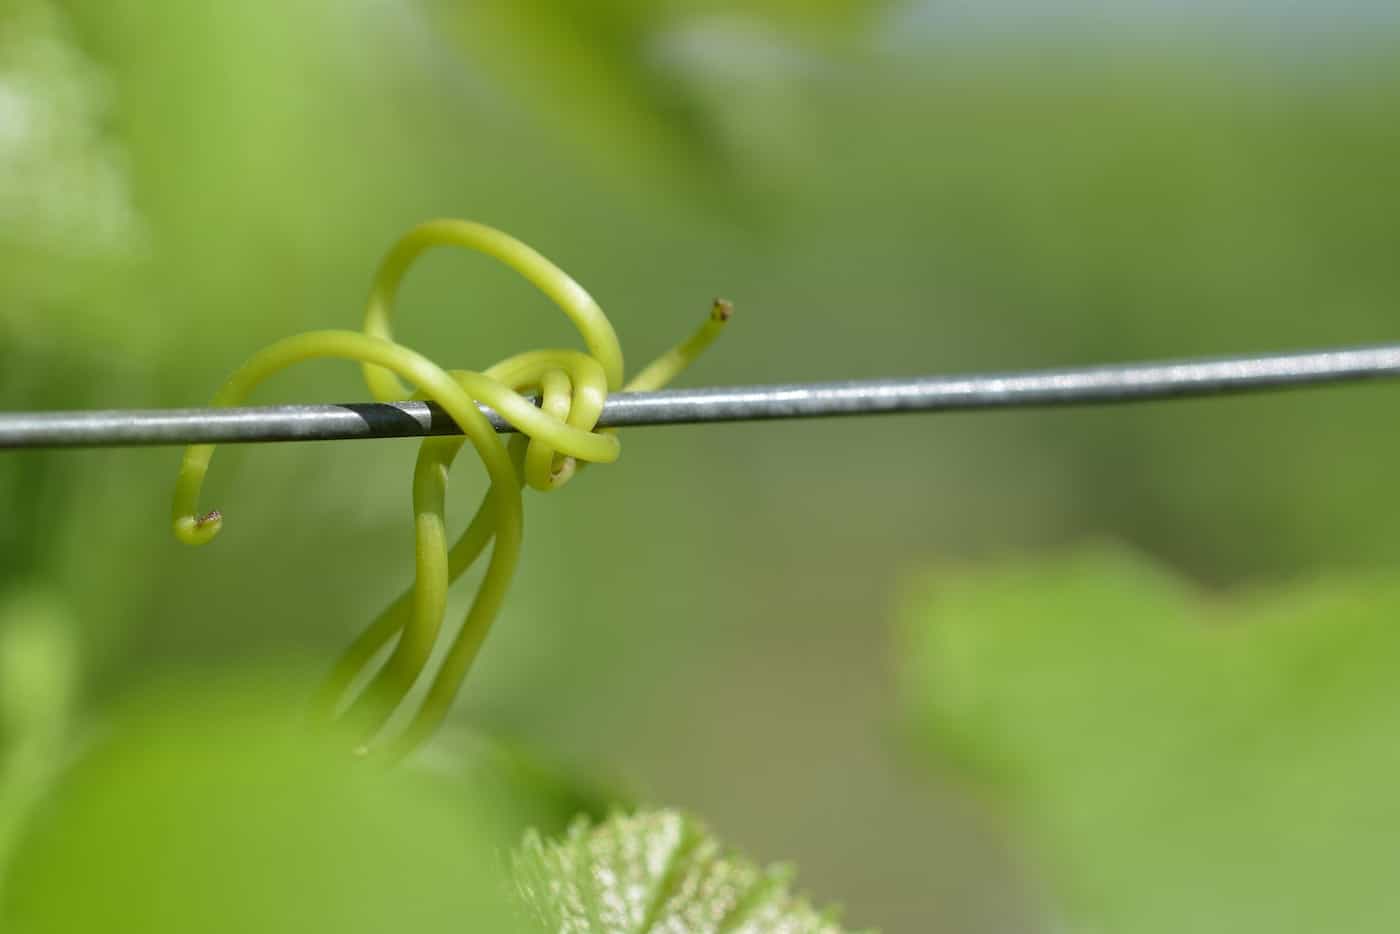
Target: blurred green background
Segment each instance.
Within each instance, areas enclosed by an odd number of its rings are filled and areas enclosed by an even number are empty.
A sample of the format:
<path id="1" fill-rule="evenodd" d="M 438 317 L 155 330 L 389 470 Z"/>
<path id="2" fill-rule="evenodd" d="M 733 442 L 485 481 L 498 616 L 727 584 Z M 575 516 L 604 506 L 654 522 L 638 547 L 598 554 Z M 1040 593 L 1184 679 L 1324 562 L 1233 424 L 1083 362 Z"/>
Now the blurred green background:
<path id="1" fill-rule="evenodd" d="M 688 332 L 718 294 L 738 307 L 729 332 L 687 380 L 700 384 L 908 375 L 1395 340 L 1400 288 L 1400 16 L 1380 0 L 1304 8 L 1289 3 L 1066 5 L 875 0 L 486 0 L 6 1 L 0 8 L 0 409 L 198 405 L 256 347 L 299 329 L 357 326 L 373 264 L 399 231 L 432 216 L 476 218 L 521 236 L 579 279 L 609 311 L 634 366 Z M 547 498 L 529 497 L 523 569 L 432 765 L 461 773 L 458 740 L 483 732 L 587 782 L 700 812 L 731 843 L 801 865 L 804 886 L 884 931 L 1037 931 L 1061 916 L 1058 876 L 1005 799 L 960 770 L 959 745 L 909 737 L 898 688 L 907 647 L 897 622 L 919 581 L 1094 540 L 1125 544 L 1209 596 L 1343 573 L 1379 580 L 1400 562 L 1393 498 L 1400 462 L 1393 389 L 1381 387 L 1104 410 L 631 431 L 622 460 Z M 224 449 L 205 499 L 226 511 L 226 532 L 206 551 L 179 547 L 166 524 L 174 449 L 7 453 L 0 457 L 0 665 L 5 672 L 0 850 L 49 792 L 53 775 L 132 693 L 167 679 L 323 664 L 410 576 L 409 441 Z M 526 285 L 477 256 L 431 254 L 405 285 L 399 339 L 450 366 L 472 366 L 571 339 L 566 321 Z M 327 363 L 286 375 L 264 399 L 346 401 L 364 396 L 355 368 Z M 458 523 L 475 507 L 482 479 L 463 466 L 450 494 Z"/>

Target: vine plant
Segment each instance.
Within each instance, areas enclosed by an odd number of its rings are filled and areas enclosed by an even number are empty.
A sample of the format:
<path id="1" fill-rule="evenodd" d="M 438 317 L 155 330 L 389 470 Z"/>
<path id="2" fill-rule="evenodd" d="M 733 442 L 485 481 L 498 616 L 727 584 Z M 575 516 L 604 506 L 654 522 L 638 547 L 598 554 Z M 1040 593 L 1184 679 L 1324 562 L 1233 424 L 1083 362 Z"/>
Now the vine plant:
<path id="1" fill-rule="evenodd" d="M 615 330 L 596 301 L 566 273 L 521 241 L 483 224 L 451 219 L 426 222 L 410 230 L 387 252 L 374 277 L 362 331 L 320 330 L 285 338 L 258 352 L 234 372 L 212 399 L 213 406 L 238 405 L 266 378 L 296 363 L 321 357 L 359 361 L 371 396 L 377 401 L 430 400 L 441 406 L 462 430 L 462 435 L 424 440 L 413 473 L 412 495 L 415 518 L 415 575 L 413 585 L 379 614 L 339 658 L 313 705 L 323 718 L 349 721 L 360 753 L 380 752 L 397 759 L 417 748 L 443 721 L 501 607 L 519 557 L 522 532 L 522 487 L 548 492 L 565 485 L 583 464 L 612 462 L 621 450 L 615 433 L 595 428 L 608 392 L 653 390 L 664 386 L 699 356 L 720 333 L 733 308 L 717 299 L 698 331 L 625 381 L 623 356 Z M 398 286 L 416 258 L 437 245 L 477 250 L 506 264 L 543 292 L 571 319 L 587 350 L 535 349 L 510 357 L 482 370 L 448 370 L 393 339 L 390 321 Z M 483 581 L 421 704 L 403 729 L 392 733 L 386 725 L 424 673 L 443 627 L 448 586 L 477 560 L 494 540 Z M 215 446 L 195 445 L 186 448 L 176 484 L 172 507 L 174 535 L 189 545 L 203 545 L 218 535 L 224 520 L 219 510 L 201 511 L 197 501 Z M 444 516 L 448 470 L 465 442 L 469 442 L 487 470 L 490 486 L 468 527 L 449 548 Z M 475 405 L 488 404 L 520 432 L 505 443 Z M 351 689 L 393 640 L 397 639 L 387 659 L 353 697 Z M 539 395 L 538 408 L 525 395 Z"/>

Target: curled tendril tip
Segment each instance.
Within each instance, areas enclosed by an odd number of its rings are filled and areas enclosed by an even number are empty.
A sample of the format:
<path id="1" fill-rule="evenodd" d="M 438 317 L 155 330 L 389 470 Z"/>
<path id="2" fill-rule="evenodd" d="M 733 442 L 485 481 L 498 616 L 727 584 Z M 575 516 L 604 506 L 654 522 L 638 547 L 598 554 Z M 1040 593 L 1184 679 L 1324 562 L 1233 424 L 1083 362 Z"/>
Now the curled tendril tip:
<path id="1" fill-rule="evenodd" d="M 615 432 L 595 429 L 608 392 L 656 390 L 673 379 L 713 342 L 733 311 L 731 303 L 717 298 L 700 329 L 624 383 L 622 353 L 614 328 L 593 298 L 563 271 L 525 244 L 494 228 L 463 220 L 434 220 L 409 230 L 387 253 L 373 280 L 362 331 L 324 330 L 284 338 L 256 354 L 235 371 L 211 401 L 213 405 L 238 405 L 268 376 L 308 359 L 335 358 L 358 362 L 375 401 L 430 400 L 442 407 L 463 431 L 462 437 L 429 438 L 420 445 L 412 486 L 415 532 L 414 584 L 377 616 L 342 654 L 316 696 L 315 709 L 325 718 L 347 721 L 356 733 L 355 752 L 367 756 L 384 749 L 397 758 L 427 739 L 445 717 L 502 604 L 520 554 L 523 486 L 546 492 L 566 485 L 586 463 L 611 463 L 621 452 Z M 456 246 L 485 253 L 511 267 L 547 295 L 575 325 L 587 350 L 547 349 L 517 354 L 481 371 L 447 370 L 393 339 L 390 318 L 399 283 L 418 256 L 436 246 Z M 171 510 L 175 536 L 189 545 L 204 545 L 220 532 L 224 518 L 217 509 L 200 513 L 196 503 L 215 447 L 195 444 L 184 451 Z M 470 443 L 487 471 L 490 486 L 467 529 L 449 547 L 444 518 L 447 473 L 463 445 Z M 477 561 L 491 544 L 485 575 L 463 623 L 450 642 L 436 673 L 425 673 L 441 633 L 449 585 Z M 421 678 L 429 677 L 427 692 L 405 728 L 387 736 L 386 725 Z M 492 407 L 520 433 L 504 442 L 477 408 L 477 402 Z M 394 648 L 354 697 L 351 690 L 390 643 Z M 539 395 L 537 408 L 526 395 Z"/>

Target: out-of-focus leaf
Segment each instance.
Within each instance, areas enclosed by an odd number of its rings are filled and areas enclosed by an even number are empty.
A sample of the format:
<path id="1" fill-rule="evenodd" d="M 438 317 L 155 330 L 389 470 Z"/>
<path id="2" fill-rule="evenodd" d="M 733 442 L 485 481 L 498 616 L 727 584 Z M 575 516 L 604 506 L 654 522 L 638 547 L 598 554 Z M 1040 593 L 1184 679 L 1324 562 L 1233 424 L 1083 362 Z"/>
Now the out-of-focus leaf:
<path id="1" fill-rule="evenodd" d="M 68 611 L 54 595 L 38 591 L 27 591 L 0 598 L 0 892 L 4 889 L 5 866 L 26 818 L 56 771 L 62 750 L 78 676 L 74 628 Z"/>
<path id="2" fill-rule="evenodd" d="M 606 784 L 594 783 L 514 740 L 476 729 L 457 728 L 444 730 L 428 747 L 414 758 L 414 766 L 425 775 L 437 776 L 457 789 L 467 789 L 503 803 L 520 824 L 520 834 L 530 828 L 545 836 L 562 835 L 579 816 L 600 820 L 630 799 L 629 793 Z"/>
<path id="3" fill-rule="evenodd" d="M 674 18 L 726 15 L 744 15 L 765 21 L 792 34 L 806 39 L 827 38 L 833 41 L 856 41 L 865 36 L 867 29 L 880 14 L 892 6 L 891 0 L 672 0 L 658 5 L 667 8 Z"/>
<path id="4" fill-rule="evenodd" d="M 621 0 L 587 5 L 551 0 L 473 4 L 443 2 L 431 4 L 450 34 L 458 39 L 471 59 L 499 80 L 508 93 L 582 143 L 586 150 L 630 171 L 650 165 L 684 165 L 693 173 L 717 154 L 703 127 L 703 117 L 682 85 L 647 60 L 648 39 L 664 27 L 665 11 L 652 5 Z"/>
<path id="5" fill-rule="evenodd" d="M 622 934 L 673 931 L 695 934 L 786 932 L 797 934 L 838 934 L 842 929 L 831 912 L 820 913 L 788 890 L 793 872 L 783 867 L 764 868 L 725 848 L 702 825 L 676 811 L 662 810 L 615 817 L 596 827 L 579 820 L 561 842 L 545 842 L 538 834 L 530 834 L 515 860 L 515 884 L 535 920 L 547 931 Z"/>
<path id="6" fill-rule="evenodd" d="M 732 170 L 735 153 L 725 135 L 722 116 L 736 97 L 731 93 L 720 107 L 695 79 L 705 70 L 677 67 L 672 55 L 675 34 L 709 22 L 739 23 L 755 27 L 741 32 L 772 33 L 779 47 L 791 41 L 808 47 L 815 40 L 852 40 L 867 33 L 863 28 L 885 4 L 882 0 L 829 0 L 811 5 L 785 0 L 745 4 L 724 0 L 652 3 L 635 0 L 604 0 L 586 5 L 564 0 L 470 3 L 437 0 L 429 4 L 449 33 L 517 99 L 560 126 L 611 165 L 633 175 L 678 168 L 696 178 Z M 754 47 L 746 43 L 725 44 L 722 39 L 704 51 L 722 69 Z M 763 47 L 758 55 L 768 57 L 771 50 Z"/>
<path id="7" fill-rule="evenodd" d="M 296 704 L 268 678 L 232 684 L 186 685 L 161 691 L 133 705 L 103 733 L 34 818 L 7 887 L 3 927 L 33 933 L 119 930 L 163 932 L 386 932 L 508 931 L 514 929 L 500 854 L 510 822 L 484 797 L 452 793 L 405 770 L 390 770 L 357 760 L 341 746 L 295 722 Z"/>
<path id="8" fill-rule="evenodd" d="M 76 324 L 108 334 L 121 330 L 101 317 L 109 312 L 101 302 L 77 302 L 95 271 L 138 253 L 143 233 L 128 187 L 124 153 L 107 128 L 109 100 L 103 73 L 73 42 L 68 21 L 48 0 L 10 0 L 0 11 L 0 343 L 6 344 L 4 330 L 51 331 Z M 63 301 L 67 314 L 54 315 L 48 305 Z"/>
<path id="9" fill-rule="evenodd" d="M 1041 854 L 1072 930 L 1121 932 L 1392 932 L 1400 923 L 1400 894 L 1392 879 L 1400 847 L 1400 745 L 1400 698 L 1395 687 L 1400 658 L 1400 579 L 1333 582 L 1227 601 L 1207 599 L 1160 569 L 1114 552 L 1092 552 L 1053 562 L 938 574 L 929 596 L 912 609 L 907 693 L 922 735 L 935 749 L 988 782 L 1021 819 Z"/>

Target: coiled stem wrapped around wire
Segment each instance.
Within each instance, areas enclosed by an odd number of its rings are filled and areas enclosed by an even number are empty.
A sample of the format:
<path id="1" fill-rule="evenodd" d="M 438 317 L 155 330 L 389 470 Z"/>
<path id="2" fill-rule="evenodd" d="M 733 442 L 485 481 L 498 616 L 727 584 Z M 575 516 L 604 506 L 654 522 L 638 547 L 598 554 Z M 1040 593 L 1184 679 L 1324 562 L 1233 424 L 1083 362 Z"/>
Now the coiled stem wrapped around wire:
<path id="1" fill-rule="evenodd" d="M 300 361 L 334 357 L 359 362 L 369 389 L 376 401 L 432 400 L 442 407 L 464 432 L 461 437 L 431 438 L 422 443 L 413 475 L 416 562 L 414 584 L 374 620 L 343 654 L 317 696 L 316 709 L 327 718 L 341 717 L 353 724 L 363 753 L 384 746 L 396 758 L 418 747 L 445 718 L 502 604 L 519 557 L 522 529 L 522 486 L 548 492 L 567 483 L 580 464 L 612 462 L 621 450 L 614 432 L 594 430 L 608 392 L 654 390 L 668 383 L 712 342 L 730 316 L 730 305 L 717 299 L 702 327 L 624 384 L 622 352 L 614 329 L 594 299 L 568 275 L 525 244 L 489 226 L 460 220 L 434 220 L 408 231 L 387 254 L 374 277 L 363 332 L 325 330 L 284 338 L 254 355 L 228 379 L 211 401 L 214 406 L 238 405 L 267 377 Z M 439 244 L 478 250 L 512 267 L 553 300 L 574 323 L 588 351 L 544 350 L 520 353 L 482 371 L 448 370 L 393 340 L 389 318 L 399 284 L 416 257 Z M 441 630 L 450 583 L 470 567 L 494 540 L 480 588 L 407 728 L 386 738 L 384 727 L 426 669 Z M 172 511 L 175 536 L 191 545 L 202 545 L 218 534 L 224 520 L 218 511 L 200 512 L 197 503 L 214 445 L 187 447 L 176 484 Z M 486 468 L 490 486 L 468 528 L 449 548 L 444 518 L 447 472 L 464 443 L 470 443 Z M 521 433 L 506 443 L 477 409 L 477 402 L 489 405 Z M 396 637 L 392 652 L 356 697 L 345 703 L 353 682 Z M 538 409 L 525 395 L 539 394 Z"/>

